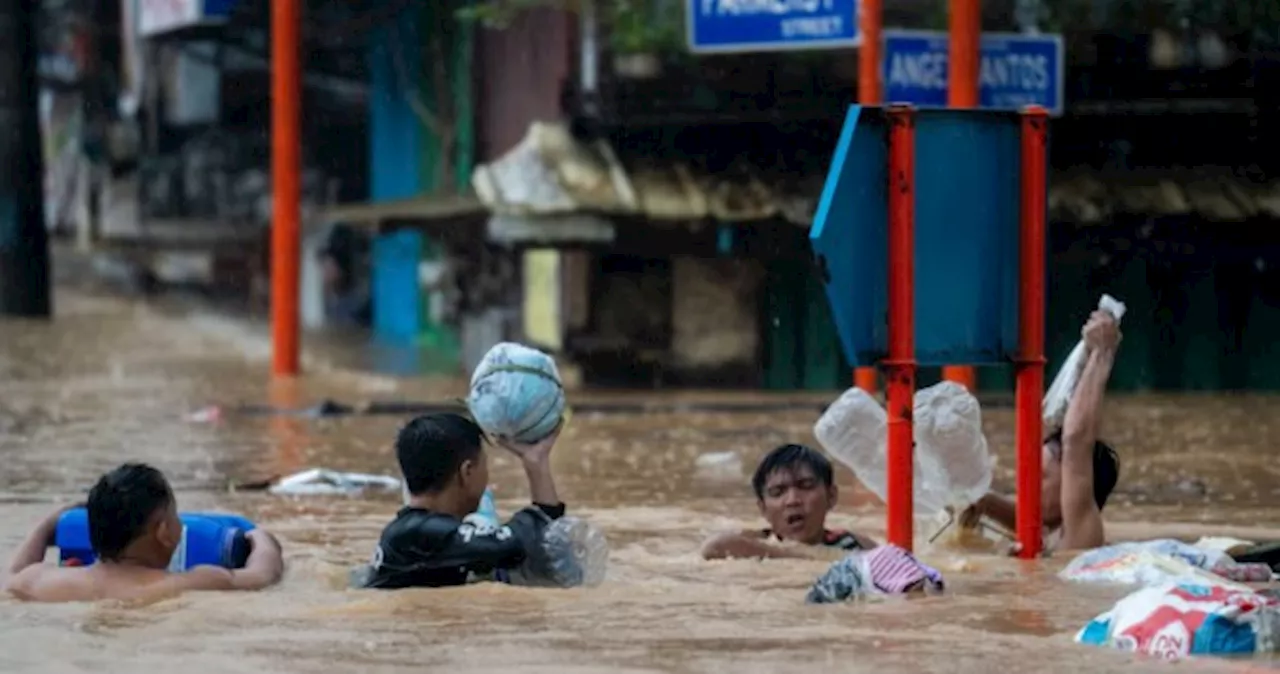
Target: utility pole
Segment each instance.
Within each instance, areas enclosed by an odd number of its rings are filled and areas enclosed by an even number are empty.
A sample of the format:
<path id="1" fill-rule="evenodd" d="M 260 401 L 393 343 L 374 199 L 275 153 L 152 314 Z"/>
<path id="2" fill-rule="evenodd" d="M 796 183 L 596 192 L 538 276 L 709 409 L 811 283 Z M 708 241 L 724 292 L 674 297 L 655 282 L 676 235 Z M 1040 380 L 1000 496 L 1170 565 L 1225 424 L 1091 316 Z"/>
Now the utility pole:
<path id="1" fill-rule="evenodd" d="M 272 203 L 273 207 L 271 260 L 272 370 L 274 376 L 295 376 L 299 370 L 300 199 L 301 150 L 300 119 L 301 78 L 300 47 L 301 0 L 274 0 L 271 4 L 271 77 Z"/>
<path id="2" fill-rule="evenodd" d="M 859 4 L 859 31 L 862 41 L 858 53 L 858 77 L 857 102 L 862 105 L 880 105 L 883 101 L 882 62 L 883 40 L 883 0 L 862 0 Z M 854 369 L 854 385 L 873 395 L 878 389 L 878 368 L 865 366 Z"/>
<path id="3" fill-rule="evenodd" d="M 38 108 L 36 3 L 31 0 L 0 0 L 0 315 L 47 317 L 52 313 L 48 241 L 44 220 L 44 177 Z"/>

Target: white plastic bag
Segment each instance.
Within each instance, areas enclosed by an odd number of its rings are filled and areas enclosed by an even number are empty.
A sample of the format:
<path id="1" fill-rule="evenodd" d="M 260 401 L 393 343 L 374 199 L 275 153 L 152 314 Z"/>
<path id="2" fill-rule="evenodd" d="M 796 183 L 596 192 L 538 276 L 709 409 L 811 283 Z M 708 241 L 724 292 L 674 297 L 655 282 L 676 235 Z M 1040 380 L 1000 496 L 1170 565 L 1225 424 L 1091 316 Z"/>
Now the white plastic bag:
<path id="1" fill-rule="evenodd" d="M 915 449 L 914 453 L 913 508 L 917 515 L 934 515 L 950 507 L 962 509 L 977 501 L 990 487 L 994 464 L 981 428 L 981 411 L 977 400 L 962 386 L 953 382 L 942 382 L 915 394 L 913 409 Z M 852 388 L 831 404 L 815 425 L 814 432 L 819 442 L 828 453 L 850 468 L 865 486 L 883 500 L 887 500 L 887 413 L 875 399 L 860 389 Z"/>
<path id="2" fill-rule="evenodd" d="M 1082 339 L 1073 349 L 1065 360 L 1045 394 L 1042 404 L 1043 434 L 1047 437 L 1062 428 L 1067 409 L 1085 364 L 1089 349 Z M 1126 312 L 1126 306 L 1111 296 L 1104 294 L 1099 301 L 1098 309 L 1109 313 L 1119 322 Z"/>
<path id="3" fill-rule="evenodd" d="M 887 468 L 886 464 L 887 436 L 887 413 L 881 405 L 865 391 L 855 387 L 849 389 L 830 405 L 815 424 L 814 433 L 820 445 L 833 457 L 851 469 L 862 484 L 884 501 L 887 497 Z M 920 508 L 921 504 L 918 500 L 915 507 Z"/>
<path id="4" fill-rule="evenodd" d="M 269 488 L 269 493 L 276 495 L 307 496 L 324 495 L 353 495 L 368 491 L 392 492 L 402 489 L 402 482 L 394 477 L 357 473 L 348 473 L 324 469 L 309 469 L 281 479 Z"/>
<path id="5" fill-rule="evenodd" d="M 982 498 L 990 490 L 995 462 L 982 431 L 981 408 L 976 398 L 963 386 L 954 382 L 945 381 L 920 391 L 914 397 L 914 429 L 916 465 L 915 481 L 926 495 L 933 512 L 939 512 L 948 506 L 960 511 Z"/>

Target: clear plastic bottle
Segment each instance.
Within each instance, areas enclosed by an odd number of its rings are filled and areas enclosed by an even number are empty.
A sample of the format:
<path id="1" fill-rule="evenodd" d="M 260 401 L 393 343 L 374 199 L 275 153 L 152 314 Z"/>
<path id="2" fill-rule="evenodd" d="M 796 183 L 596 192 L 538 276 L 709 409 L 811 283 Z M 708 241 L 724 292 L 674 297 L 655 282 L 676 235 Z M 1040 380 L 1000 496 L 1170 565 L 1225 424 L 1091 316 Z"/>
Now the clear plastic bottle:
<path id="1" fill-rule="evenodd" d="M 544 531 L 539 552 L 526 561 L 522 568 L 511 574 L 511 583 L 524 586 L 569 588 L 582 586 L 595 587 L 602 583 L 607 573 L 608 557 L 608 543 L 602 532 L 586 521 L 572 516 L 565 516 L 550 524 Z"/>
<path id="2" fill-rule="evenodd" d="M 493 495 L 492 487 L 487 487 L 483 493 L 478 509 L 465 517 L 463 521 L 483 530 L 493 530 L 502 526 Z"/>

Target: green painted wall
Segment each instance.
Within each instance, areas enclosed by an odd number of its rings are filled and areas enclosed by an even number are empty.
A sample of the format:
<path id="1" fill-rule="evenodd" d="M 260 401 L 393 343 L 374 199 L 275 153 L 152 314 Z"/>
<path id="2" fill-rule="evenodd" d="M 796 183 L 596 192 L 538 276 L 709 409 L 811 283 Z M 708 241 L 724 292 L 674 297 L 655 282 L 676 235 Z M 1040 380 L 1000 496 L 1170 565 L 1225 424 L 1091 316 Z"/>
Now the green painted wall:
<path id="1" fill-rule="evenodd" d="M 1275 243 L 1251 242 L 1228 244 L 1212 233 L 1176 240 L 1179 230 L 1158 239 L 1149 237 L 1140 241 L 1121 226 L 1114 235 L 1095 233 L 1060 247 L 1051 255 L 1049 267 L 1046 356 L 1049 360 L 1046 379 L 1050 379 L 1079 339 L 1081 326 L 1104 292 L 1113 295 L 1128 305 L 1122 324 L 1124 342 L 1111 379 L 1111 390 L 1218 391 L 1229 390 L 1280 391 L 1280 263 L 1273 263 Z M 772 261 L 761 314 L 766 343 L 762 382 L 767 389 L 841 389 L 848 386 L 852 376 L 839 348 L 823 290 L 808 262 Z M 992 392 L 1013 390 L 1012 366 L 980 367 L 979 389 Z M 922 368 L 917 379 L 922 387 L 939 381 L 938 368 Z"/>

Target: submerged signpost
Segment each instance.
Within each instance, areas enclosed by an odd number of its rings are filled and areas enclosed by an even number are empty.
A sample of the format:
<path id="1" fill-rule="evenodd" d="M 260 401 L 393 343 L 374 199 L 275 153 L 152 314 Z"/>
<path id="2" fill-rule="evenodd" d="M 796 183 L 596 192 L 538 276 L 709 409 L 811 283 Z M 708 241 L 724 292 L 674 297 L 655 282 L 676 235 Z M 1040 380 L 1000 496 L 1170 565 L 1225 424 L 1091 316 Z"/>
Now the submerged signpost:
<path id="1" fill-rule="evenodd" d="M 907 104 L 876 108 L 855 105 L 849 108 L 809 236 L 845 355 L 855 366 L 879 364 L 884 370 L 888 400 L 887 513 L 889 542 L 910 549 L 913 544 L 913 432 L 911 418 L 917 365 L 957 363 L 989 365 L 1013 362 L 1017 372 L 1017 530 L 1024 557 L 1037 556 L 1041 547 L 1040 468 L 1043 377 L 1047 139 L 1048 111 L 1036 106 L 1018 112 L 915 108 Z"/>

